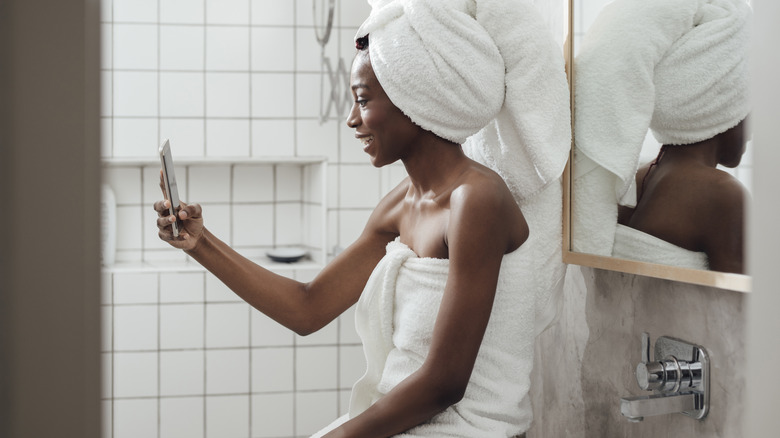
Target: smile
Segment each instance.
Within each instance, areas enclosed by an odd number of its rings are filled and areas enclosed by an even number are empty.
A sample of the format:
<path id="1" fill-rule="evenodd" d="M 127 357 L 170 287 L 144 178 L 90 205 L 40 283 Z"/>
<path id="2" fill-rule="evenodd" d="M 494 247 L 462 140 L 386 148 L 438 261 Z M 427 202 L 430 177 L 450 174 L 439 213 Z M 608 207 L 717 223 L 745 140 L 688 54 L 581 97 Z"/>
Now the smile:
<path id="1" fill-rule="evenodd" d="M 364 147 L 369 145 L 373 140 L 374 139 L 373 135 L 369 135 L 364 137 L 359 138 L 359 139 L 364 145 Z"/>

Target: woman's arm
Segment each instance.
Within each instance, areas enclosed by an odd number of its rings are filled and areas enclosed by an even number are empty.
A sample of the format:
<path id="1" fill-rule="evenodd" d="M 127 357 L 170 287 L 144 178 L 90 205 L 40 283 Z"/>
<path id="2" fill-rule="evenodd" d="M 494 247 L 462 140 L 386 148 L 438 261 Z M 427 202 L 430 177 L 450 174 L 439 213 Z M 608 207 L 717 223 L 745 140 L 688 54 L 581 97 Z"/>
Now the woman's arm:
<path id="1" fill-rule="evenodd" d="M 502 259 L 504 254 L 520 245 L 528 235 L 527 226 L 510 195 L 482 186 L 483 190 L 473 187 L 460 187 L 451 199 L 450 221 L 446 236 L 449 250 L 450 270 L 443 297 L 435 324 L 429 353 L 421 367 L 368 409 L 330 433 L 325 437 L 386 437 L 400 433 L 428 420 L 462 398 L 466 390 L 491 313 Z"/>
<path id="2" fill-rule="evenodd" d="M 158 225 L 160 238 L 175 247 L 182 249 L 216 276 L 240 297 L 257 309 L 298 334 L 305 335 L 316 331 L 326 325 L 357 301 L 370 274 L 385 252 L 385 245 L 395 237 L 392 224 L 398 189 L 381 201 L 373 213 L 360 237 L 323 269 L 311 283 L 302 283 L 274 273 L 265 269 L 238 253 L 203 227 L 202 210 L 198 204 L 184 205 L 179 214 L 184 230 L 177 239 L 173 237 L 170 225 L 172 218 L 167 215 L 166 201 L 160 201 L 154 204 L 159 216 Z"/>

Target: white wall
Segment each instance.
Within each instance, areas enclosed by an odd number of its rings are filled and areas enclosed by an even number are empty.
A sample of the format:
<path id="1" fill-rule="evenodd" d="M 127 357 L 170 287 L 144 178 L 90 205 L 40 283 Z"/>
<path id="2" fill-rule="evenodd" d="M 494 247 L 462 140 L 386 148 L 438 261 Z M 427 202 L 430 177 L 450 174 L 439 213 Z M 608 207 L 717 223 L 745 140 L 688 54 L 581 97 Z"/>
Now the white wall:
<path id="1" fill-rule="evenodd" d="M 780 420 L 776 408 L 776 395 L 780 393 L 780 379 L 777 372 L 777 365 L 780 361 L 777 335 L 780 331 L 780 319 L 777 314 L 780 304 L 780 294 L 777 289 L 780 284 L 780 272 L 777 268 L 780 239 L 780 228 L 777 220 L 780 215 L 777 192 L 780 185 L 777 169 L 780 158 L 777 126 L 780 89 L 778 78 L 780 59 L 777 43 L 780 39 L 780 32 L 776 20 L 780 15 L 780 3 L 769 0 L 753 2 L 755 17 L 754 48 L 752 55 L 754 78 L 753 94 L 754 98 L 754 109 L 752 114 L 754 129 L 755 157 L 753 190 L 754 196 L 749 225 L 749 265 L 753 280 L 753 291 L 748 302 L 746 375 L 748 379 L 745 408 L 744 437 L 770 436 L 780 431 Z"/>

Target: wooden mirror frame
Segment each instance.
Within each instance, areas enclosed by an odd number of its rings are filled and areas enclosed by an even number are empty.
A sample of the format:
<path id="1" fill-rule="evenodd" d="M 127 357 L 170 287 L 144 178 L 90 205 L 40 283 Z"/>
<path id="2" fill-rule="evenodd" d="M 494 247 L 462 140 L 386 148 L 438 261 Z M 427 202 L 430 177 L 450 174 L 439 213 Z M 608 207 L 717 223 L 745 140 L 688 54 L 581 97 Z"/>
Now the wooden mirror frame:
<path id="1" fill-rule="evenodd" d="M 566 69 L 570 92 L 570 98 L 572 141 L 569 159 L 563 174 L 563 259 L 564 263 L 651 277 L 701 285 L 742 292 L 751 292 L 751 278 L 747 275 L 714 271 L 699 270 L 666 265 L 649 263 L 631 260 L 585 253 L 576 252 L 572 250 L 571 207 L 572 197 L 572 167 L 575 142 L 574 133 L 574 90 L 573 77 L 576 73 L 573 61 L 574 57 L 574 15 L 573 0 L 568 0 L 568 35 L 564 49 Z"/>

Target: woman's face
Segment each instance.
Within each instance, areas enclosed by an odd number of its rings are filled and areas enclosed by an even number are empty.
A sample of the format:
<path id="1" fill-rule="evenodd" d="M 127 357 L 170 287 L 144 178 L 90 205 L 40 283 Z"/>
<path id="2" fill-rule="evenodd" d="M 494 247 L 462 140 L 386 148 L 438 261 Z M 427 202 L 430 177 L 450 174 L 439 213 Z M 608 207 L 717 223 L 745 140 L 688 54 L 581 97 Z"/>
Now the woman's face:
<path id="1" fill-rule="evenodd" d="M 750 138 L 748 129 L 747 117 L 734 127 L 726 131 L 722 135 L 724 136 L 722 144 L 718 151 L 718 163 L 726 167 L 731 168 L 737 167 L 740 163 L 743 155 L 746 149 L 746 144 Z"/>
<path id="2" fill-rule="evenodd" d="M 407 156 L 417 139 L 423 132 L 422 128 L 416 125 L 393 104 L 385 93 L 374 73 L 367 50 L 360 50 L 354 59 L 351 72 L 351 86 L 354 102 L 346 121 L 347 125 L 355 130 L 355 136 L 363 143 L 363 149 L 371 158 L 372 164 L 377 168 L 394 162 Z"/>

